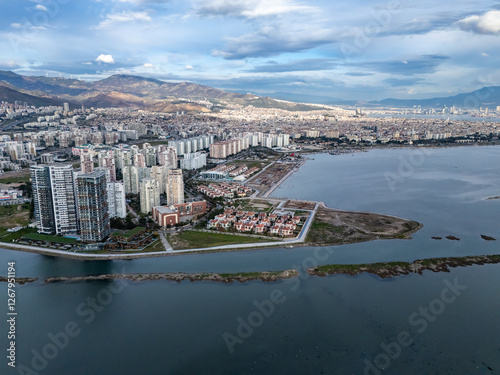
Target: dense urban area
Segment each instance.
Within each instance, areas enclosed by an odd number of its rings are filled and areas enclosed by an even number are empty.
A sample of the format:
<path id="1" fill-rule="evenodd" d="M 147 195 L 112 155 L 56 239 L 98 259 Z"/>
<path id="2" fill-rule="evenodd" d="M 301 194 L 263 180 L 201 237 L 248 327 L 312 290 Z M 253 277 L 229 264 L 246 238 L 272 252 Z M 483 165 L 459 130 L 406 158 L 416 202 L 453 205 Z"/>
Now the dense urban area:
<path id="1" fill-rule="evenodd" d="M 1 222 L 0 240 L 75 252 L 144 252 L 167 251 L 231 244 L 254 243 L 289 238 L 300 238 L 317 206 L 301 209 L 287 207 L 286 201 L 273 201 L 268 198 L 277 186 L 302 165 L 307 154 L 314 152 L 344 153 L 371 147 L 423 147 L 441 145 L 487 144 L 498 143 L 500 110 L 444 108 L 438 111 L 415 107 L 410 109 L 344 108 L 318 105 L 317 109 L 293 112 L 279 109 L 238 106 L 209 113 L 155 112 L 134 108 L 78 108 L 69 105 L 37 107 L 17 102 L 0 104 L 0 188 L 1 216 L 10 218 Z"/>

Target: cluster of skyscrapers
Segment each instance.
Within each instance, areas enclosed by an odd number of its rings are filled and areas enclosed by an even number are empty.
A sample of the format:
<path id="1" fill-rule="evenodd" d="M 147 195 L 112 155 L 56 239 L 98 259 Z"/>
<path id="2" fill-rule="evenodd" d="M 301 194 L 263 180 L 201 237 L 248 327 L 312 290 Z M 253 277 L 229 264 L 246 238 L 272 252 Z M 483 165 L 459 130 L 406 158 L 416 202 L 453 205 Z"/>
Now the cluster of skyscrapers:
<path id="1" fill-rule="evenodd" d="M 34 215 L 39 233 L 67 235 L 73 235 L 80 234 L 81 239 L 85 241 L 101 241 L 110 234 L 110 217 L 108 199 L 106 171 L 101 169 L 89 173 L 75 172 L 71 165 L 40 165 L 31 167 L 31 174 L 33 190 Z M 123 204 L 126 204 L 123 196 Z"/>
<path id="2" fill-rule="evenodd" d="M 31 172 L 36 222 L 39 233 L 67 235 L 79 235 L 83 241 L 101 241 L 110 234 L 110 218 L 117 217 L 122 218 L 126 217 L 126 194 L 139 194 L 141 212 L 148 214 L 152 212 L 152 208 L 161 204 L 160 199 L 161 194 L 166 194 L 167 205 L 184 204 L 184 186 L 182 170 L 178 168 L 177 152 L 174 147 L 163 145 L 154 147 L 145 142 L 141 150 L 138 146 L 102 149 L 98 150 L 91 146 L 73 149 L 73 153 L 80 156 L 80 171 L 75 171 L 71 165 L 43 165 L 31 166 Z M 188 156 L 187 159 L 196 167 L 201 164 L 206 165 L 206 154 L 196 153 L 194 157 Z M 121 173 L 122 181 L 117 179 Z M 205 158 L 198 161 L 202 154 Z"/>

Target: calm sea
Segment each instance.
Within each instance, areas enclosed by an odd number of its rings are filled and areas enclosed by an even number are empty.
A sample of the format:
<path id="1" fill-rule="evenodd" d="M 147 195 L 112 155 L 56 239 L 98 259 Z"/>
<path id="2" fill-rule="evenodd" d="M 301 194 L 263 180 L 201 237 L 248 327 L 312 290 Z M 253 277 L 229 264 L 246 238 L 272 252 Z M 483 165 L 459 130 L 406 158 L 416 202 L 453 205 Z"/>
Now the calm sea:
<path id="1" fill-rule="evenodd" d="M 300 278 L 272 283 L 257 281 L 229 284 L 209 282 L 94 282 L 47 284 L 40 282 L 16 287 L 16 368 L 8 367 L 7 285 L 0 285 L 0 304 L 3 317 L 0 332 L 0 347 L 4 354 L 0 359 L 1 374 L 97 374 L 470 374 L 500 374 L 500 264 L 453 269 L 450 273 L 426 273 L 384 280 L 365 274 L 355 276 L 308 277 L 303 269 L 318 264 L 411 260 L 433 257 L 500 253 L 500 200 L 484 200 L 500 194 L 500 146 L 423 149 L 376 150 L 348 155 L 316 155 L 274 192 L 274 196 L 324 201 L 328 206 L 347 210 L 368 211 L 400 216 L 421 222 L 425 227 L 409 240 L 387 240 L 333 247 L 317 248 L 308 247 L 191 255 L 128 261 L 82 262 L 4 250 L 0 250 L 0 275 L 7 275 L 7 261 L 15 261 L 17 277 L 34 276 L 39 278 L 121 272 L 222 272 L 276 270 L 296 268 L 302 272 Z M 433 240 L 431 236 L 457 236 L 461 241 Z M 499 241 L 484 241 L 480 234 L 494 237 Z"/>

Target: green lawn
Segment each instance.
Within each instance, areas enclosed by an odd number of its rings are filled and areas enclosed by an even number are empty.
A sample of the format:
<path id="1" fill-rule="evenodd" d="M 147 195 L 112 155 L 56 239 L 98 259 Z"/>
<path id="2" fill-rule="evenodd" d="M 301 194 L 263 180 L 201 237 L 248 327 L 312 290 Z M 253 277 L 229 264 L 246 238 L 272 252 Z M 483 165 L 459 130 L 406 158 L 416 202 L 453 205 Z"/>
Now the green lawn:
<path id="1" fill-rule="evenodd" d="M 0 183 L 6 184 L 17 183 L 25 183 L 30 181 L 30 177 L 29 170 L 26 170 L 26 175 L 19 176 L 13 177 L 0 177 Z"/>
<path id="2" fill-rule="evenodd" d="M 47 235 L 43 234 L 35 233 L 29 233 L 27 234 L 22 236 L 23 239 L 38 240 L 43 241 L 48 241 L 57 243 L 68 244 L 72 244 L 76 243 L 76 239 L 64 237 Z"/>
<path id="3" fill-rule="evenodd" d="M 273 238 L 265 239 L 254 237 L 239 236 L 235 235 L 220 233 L 213 233 L 190 231 L 184 231 L 177 233 L 168 235 L 168 241 L 174 250 L 211 247 L 235 244 L 242 244 L 273 241 Z"/>
<path id="4" fill-rule="evenodd" d="M 122 235 L 125 237 L 131 237 L 146 229 L 143 227 L 139 226 L 134 228 L 130 230 L 129 230 Z"/>
<path id="5" fill-rule="evenodd" d="M 0 241 L 5 242 L 10 242 L 23 236 L 31 233 L 35 233 L 36 232 L 36 228 L 24 228 L 16 232 L 11 233 L 7 232 L 6 233 L 6 229 L 2 228 L 2 232 L 1 230 L 0 233 L 5 233 L 0 236 Z"/>

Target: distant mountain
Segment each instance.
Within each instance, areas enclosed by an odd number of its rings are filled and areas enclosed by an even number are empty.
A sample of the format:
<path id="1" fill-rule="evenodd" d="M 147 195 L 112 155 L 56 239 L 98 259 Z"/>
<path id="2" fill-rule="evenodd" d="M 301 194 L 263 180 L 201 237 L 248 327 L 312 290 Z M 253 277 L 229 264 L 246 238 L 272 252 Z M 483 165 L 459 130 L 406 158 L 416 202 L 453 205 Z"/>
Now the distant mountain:
<path id="1" fill-rule="evenodd" d="M 317 109 L 316 107 L 290 102 L 277 101 L 271 98 L 263 98 L 253 95 L 230 92 L 211 87 L 188 82 L 166 82 L 151 78 L 129 75 L 114 75 L 99 81 L 87 82 L 72 79 L 48 77 L 29 77 L 18 75 L 12 72 L 0 71 L 0 80 L 21 89 L 53 95 L 63 100 L 74 102 L 90 107 L 137 107 L 174 112 L 179 110 L 192 112 L 196 111 L 209 112 L 208 107 L 191 101 L 207 100 L 212 103 L 214 108 L 220 109 L 226 107 L 230 104 L 250 105 L 261 108 L 278 108 L 287 110 L 304 111 Z"/>
<path id="2" fill-rule="evenodd" d="M 37 96 L 21 92 L 5 85 L 0 84 L 0 101 L 14 102 L 16 101 L 25 102 L 29 105 L 38 106 L 46 106 L 55 105 L 60 106 L 64 103 L 62 100 L 49 97 L 45 97 Z"/>
<path id="3" fill-rule="evenodd" d="M 387 107 L 412 107 L 415 105 L 419 105 L 423 107 L 442 108 L 445 106 L 450 107 L 454 106 L 464 108 L 477 108 L 482 107 L 495 108 L 500 105 L 500 86 L 491 86 L 482 88 L 469 93 L 459 94 L 454 96 L 415 100 L 413 99 L 387 99 L 369 102 L 369 104 Z"/>
<path id="4" fill-rule="evenodd" d="M 91 88 L 90 84 L 86 82 L 74 79 L 68 79 L 60 77 L 40 77 L 22 76 L 9 71 L 0 71 L 0 82 L 3 81 L 8 83 L 20 89 L 32 91 L 39 91 L 47 94 L 56 95 L 68 94 L 69 95 L 77 95 L 82 93 Z"/>
<path id="5" fill-rule="evenodd" d="M 275 92 L 271 93 L 263 93 L 258 95 L 269 97 L 280 100 L 285 100 L 300 103 L 320 104 L 329 105 L 347 105 L 352 106 L 361 104 L 360 102 L 355 100 L 345 100 L 333 97 L 317 95 L 299 94 L 295 93 L 283 92 Z"/>

